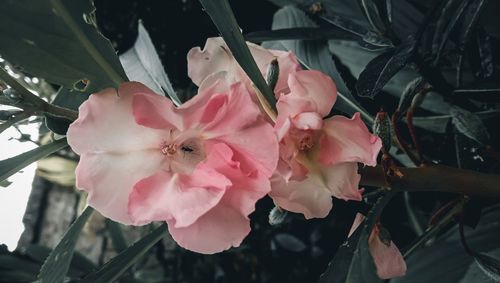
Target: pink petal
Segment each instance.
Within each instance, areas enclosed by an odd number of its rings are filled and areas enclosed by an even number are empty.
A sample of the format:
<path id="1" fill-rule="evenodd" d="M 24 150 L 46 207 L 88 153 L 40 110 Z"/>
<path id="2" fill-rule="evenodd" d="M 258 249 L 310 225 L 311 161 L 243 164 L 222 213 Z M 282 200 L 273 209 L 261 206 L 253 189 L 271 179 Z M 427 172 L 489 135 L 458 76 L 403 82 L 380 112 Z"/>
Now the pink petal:
<path id="1" fill-rule="evenodd" d="M 203 50 L 198 47 L 193 48 L 187 53 L 188 69 L 188 75 L 196 86 L 200 86 L 204 79 L 208 77 L 210 74 L 222 71 L 227 71 L 234 74 L 235 70 L 234 60 L 229 50 L 221 37 L 216 38 L 208 38 Z"/>
<path id="2" fill-rule="evenodd" d="M 288 51 L 268 50 L 278 59 L 279 73 L 279 77 L 276 86 L 274 90 L 278 99 L 281 94 L 289 92 L 288 82 L 288 78 L 289 74 L 294 73 L 301 70 L 301 67 L 295 56 L 292 52 Z M 267 71 L 268 66 L 266 66 Z"/>
<path id="3" fill-rule="evenodd" d="M 298 129 L 303 130 L 318 130 L 322 128 L 323 124 L 323 120 L 321 116 L 317 113 L 315 112 L 304 112 L 295 116 L 292 120 L 293 125 Z"/>
<path id="4" fill-rule="evenodd" d="M 370 133 L 366 126 L 361 119 L 359 113 L 355 113 L 351 120 L 343 116 L 335 116 L 325 120 L 324 129 L 325 135 L 321 138 L 320 145 L 320 151 L 319 160 L 323 165 L 336 164 L 343 162 L 359 162 L 369 166 L 375 166 L 377 163 L 376 159 L 382 145 L 381 140 L 376 136 Z"/>
<path id="5" fill-rule="evenodd" d="M 217 171 L 227 177 L 232 183 L 230 189 L 226 190 L 223 199 L 226 204 L 231 206 L 235 210 L 240 212 L 243 216 L 247 216 L 255 210 L 255 203 L 266 195 L 270 190 L 270 183 L 268 178 L 256 170 L 249 173 L 242 171 L 240 165 L 230 147 L 222 143 L 218 143 L 210 147 L 210 151 L 213 158 L 209 159 L 200 166 L 200 170 L 206 167 Z"/>
<path id="6" fill-rule="evenodd" d="M 133 113 L 136 123 L 143 126 L 155 129 L 182 129 L 183 127 L 182 118 L 177 114 L 174 106 L 170 100 L 165 97 L 154 94 L 137 93 L 134 96 L 132 105 L 133 109 Z"/>
<path id="7" fill-rule="evenodd" d="M 124 224 L 132 224 L 132 219 L 130 219 L 128 212 L 128 198 L 133 189 L 134 185 L 140 180 L 155 173 L 161 169 L 162 163 L 164 156 L 159 152 L 155 150 L 145 150 L 143 151 L 132 151 L 125 154 L 93 154 L 85 153 L 80 156 L 80 161 L 76 170 L 76 186 L 89 194 L 88 199 L 88 203 L 102 214 L 107 217 Z"/>
<path id="8" fill-rule="evenodd" d="M 227 178 L 213 170 L 207 170 L 205 167 L 204 170 L 196 170 L 189 176 L 163 171 L 142 180 L 135 185 L 129 199 L 129 212 L 135 224 L 145 224 L 152 221 L 173 220 L 176 227 L 185 227 L 190 225 L 220 202 L 225 190 L 231 183 Z"/>
<path id="9" fill-rule="evenodd" d="M 299 71 L 295 73 L 291 73 L 288 78 L 288 85 L 290 89 L 290 94 L 287 96 L 294 96 L 303 98 L 309 101 L 313 102 L 314 108 L 312 109 L 302 109 L 302 112 L 317 112 L 323 117 L 329 114 L 336 100 L 337 94 L 336 86 L 330 77 L 316 70 L 305 70 L 303 71 Z M 293 116 L 299 113 L 291 113 Z"/>
<path id="10" fill-rule="evenodd" d="M 276 168 L 279 157 L 279 147 L 276 136 L 272 127 L 267 122 L 262 119 L 258 119 L 254 124 L 246 128 L 214 139 L 214 141 L 220 141 L 228 145 L 234 151 L 234 159 L 239 161 L 241 167 L 244 172 L 252 172 L 256 170 L 265 176 L 270 177 Z"/>
<path id="11" fill-rule="evenodd" d="M 196 222 L 189 226 L 180 228 L 175 227 L 175 222 L 171 220 L 167 221 L 169 231 L 174 240 L 181 246 L 192 251 L 205 254 L 211 254 L 223 251 L 233 247 L 238 247 L 250 231 L 250 221 L 240 213 L 229 206 L 221 203 L 199 218 Z"/>
<path id="12" fill-rule="evenodd" d="M 286 210 L 297 213 L 302 213 L 306 219 L 315 218 L 323 218 L 327 216 L 332 207 L 332 202 L 331 193 L 321 184 L 314 178 L 308 177 L 302 181 L 286 181 L 284 177 L 277 172 L 272 178 L 271 181 L 272 190 L 269 194 L 275 203 Z"/>
<path id="13" fill-rule="evenodd" d="M 346 162 L 331 166 L 322 166 L 320 170 L 321 180 L 326 183 L 326 187 L 331 193 L 331 195 L 339 199 L 348 200 L 354 200 L 361 201 L 362 197 L 360 191 L 358 187 L 361 176 L 357 173 L 358 169 L 357 163 L 353 162 Z"/>
<path id="14" fill-rule="evenodd" d="M 158 148 L 166 131 L 149 129 L 137 124 L 134 118 L 132 105 L 133 95 L 127 92 L 121 93 L 119 97 L 115 89 L 108 88 L 92 95 L 79 107 L 79 118 L 70 125 L 67 135 L 69 144 L 74 151 L 80 155 L 89 152 L 124 152 L 133 151 L 151 148 Z M 125 83 L 121 88 L 146 88 L 138 83 Z M 150 91 L 147 87 L 144 91 Z"/>
<path id="15" fill-rule="evenodd" d="M 389 245 L 387 245 L 379 239 L 380 228 L 376 225 L 368 238 L 369 250 L 377 269 L 377 275 L 382 279 L 388 279 L 405 275 L 407 267 L 402 255 L 396 246 L 391 240 Z M 362 224 L 365 219 L 364 215 L 357 213 L 356 217 L 349 233 L 349 236 Z"/>
<path id="16" fill-rule="evenodd" d="M 380 240 L 379 235 L 379 228 L 375 227 L 372 232 L 369 238 L 369 249 L 375 263 L 377 270 L 377 275 L 382 279 L 388 279 L 396 277 L 400 277 L 405 275 L 407 269 L 406 264 L 404 260 L 402 255 L 397 247 L 391 240 L 388 246 Z"/>

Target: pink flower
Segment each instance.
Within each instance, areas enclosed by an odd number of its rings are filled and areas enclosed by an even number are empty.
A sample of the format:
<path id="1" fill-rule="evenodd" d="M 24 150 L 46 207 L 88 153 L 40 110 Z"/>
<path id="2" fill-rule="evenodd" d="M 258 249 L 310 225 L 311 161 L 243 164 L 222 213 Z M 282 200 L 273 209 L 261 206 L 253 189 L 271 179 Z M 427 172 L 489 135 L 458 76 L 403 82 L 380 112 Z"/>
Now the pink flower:
<path id="1" fill-rule="evenodd" d="M 207 86 L 209 86 L 218 78 L 224 76 L 228 79 L 230 83 L 243 82 L 247 87 L 250 92 L 254 92 L 251 86 L 251 81 L 232 55 L 224 41 L 220 36 L 216 38 L 208 38 L 203 50 L 198 47 L 192 48 L 187 55 L 188 63 L 188 74 L 194 83 L 202 89 Z M 256 62 L 262 74 L 265 75 L 269 65 L 274 58 L 277 58 L 280 70 L 280 73 L 277 84 L 274 90 L 277 95 L 287 91 L 287 82 L 288 74 L 293 73 L 301 69 L 296 57 L 290 52 L 286 52 L 277 50 L 269 50 L 252 43 L 247 43 L 252 55 Z"/>
<path id="2" fill-rule="evenodd" d="M 378 276 L 382 279 L 387 279 L 404 276 L 406 272 L 407 267 L 402 255 L 396 245 L 389 239 L 383 239 L 380 234 L 381 230 L 380 224 L 376 224 L 369 237 L 368 242 L 369 250 L 376 266 Z M 358 213 L 354 221 L 350 231 L 349 236 L 355 231 L 364 220 L 365 218 L 362 214 Z"/>
<path id="3" fill-rule="evenodd" d="M 239 245 L 250 230 L 248 215 L 254 211 L 256 202 L 270 191 L 269 178 L 275 169 L 278 157 L 278 145 L 272 128 L 262 117 L 258 107 L 253 103 L 247 90 L 242 84 L 227 85 L 222 81 L 218 81 L 214 85 L 207 87 L 194 98 L 178 108 L 174 108 L 170 100 L 155 93 L 138 82 L 123 83 L 118 89 L 106 89 L 93 95 L 80 107 L 79 117 L 69 128 L 68 141 L 74 151 L 80 155 L 80 161 L 76 171 L 77 186 L 87 192 L 89 204 L 105 216 L 125 224 L 141 225 L 155 221 L 166 221 L 173 238 L 183 247 L 200 253 L 214 253 Z"/>
<path id="4" fill-rule="evenodd" d="M 361 200 L 361 195 L 358 189 L 360 176 L 357 172 L 358 162 L 371 166 L 376 166 L 376 158 L 381 147 L 381 140 L 369 132 L 357 113 L 350 119 L 337 115 L 323 121 L 323 117 L 327 116 L 336 100 L 336 87 L 331 78 L 318 71 L 298 71 L 289 74 L 288 81 L 289 92 L 280 96 L 277 104 L 278 114 L 275 127 L 280 143 L 280 161 L 277 172 L 272 179 L 272 190 L 270 195 L 278 206 L 293 212 L 303 213 L 306 218 L 325 217 L 332 208 L 332 197 L 348 200 Z"/>

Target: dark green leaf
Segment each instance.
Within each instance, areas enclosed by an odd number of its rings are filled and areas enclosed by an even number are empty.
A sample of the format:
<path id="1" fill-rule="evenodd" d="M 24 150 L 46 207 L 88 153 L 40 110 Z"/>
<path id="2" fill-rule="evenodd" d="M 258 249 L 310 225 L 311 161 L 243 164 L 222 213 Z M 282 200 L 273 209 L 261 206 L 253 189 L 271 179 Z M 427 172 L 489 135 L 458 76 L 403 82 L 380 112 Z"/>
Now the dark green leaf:
<path id="1" fill-rule="evenodd" d="M 41 265 L 25 258 L 20 257 L 13 254 L 3 254 L 1 255 L 0 256 L 0 268 L 3 269 L 18 270 L 22 270 L 30 274 L 36 274 L 39 270 Z"/>
<path id="2" fill-rule="evenodd" d="M 73 90 L 71 90 L 61 87 L 57 93 L 55 98 L 52 102 L 52 104 L 66 108 L 74 110 L 78 110 L 79 106 L 91 95 L 87 92 L 80 92 Z M 62 135 L 66 135 L 68 128 L 71 123 L 69 120 L 62 118 L 57 117 L 53 117 L 47 114 L 45 118 L 46 126 L 53 132 Z"/>
<path id="3" fill-rule="evenodd" d="M 440 59 L 446 43 L 447 42 L 451 32 L 454 29 L 462 15 L 469 1 L 458 1 L 458 7 L 454 10 L 450 20 L 443 31 L 435 31 L 439 34 L 433 38 L 439 42 L 433 42 L 433 52 L 435 48 L 436 53 L 434 63 L 436 65 Z"/>
<path id="4" fill-rule="evenodd" d="M 106 219 L 106 226 L 107 228 L 113 244 L 113 246 L 118 253 L 119 253 L 123 251 L 128 247 L 127 240 L 126 240 L 122 230 L 120 224 L 110 219 Z"/>
<path id="5" fill-rule="evenodd" d="M 459 132 L 483 145 L 489 144 L 489 135 L 488 131 L 486 127 L 479 116 L 471 112 L 457 106 L 453 106 L 450 110 L 450 114 L 452 118 L 452 121 L 456 128 Z"/>
<path id="6" fill-rule="evenodd" d="M 40 283 L 56 283 L 63 282 L 70 265 L 73 256 L 75 245 L 82 229 L 94 210 L 94 209 L 88 206 L 69 228 L 63 236 L 61 240 L 48 257 L 40 270 L 38 277 Z"/>
<path id="7" fill-rule="evenodd" d="M 352 20 L 362 15 L 355 12 L 352 6 L 357 6 L 349 1 L 332 3 L 334 1 L 321 1 L 321 11 L 316 13 L 320 18 L 337 27 L 358 37 L 366 43 L 374 46 L 387 47 L 392 47 L 393 45 L 390 40 L 370 30 L 369 24 L 366 25 Z M 313 2 L 306 0 L 292 0 L 288 1 L 284 0 L 269 0 L 272 2 L 280 6 L 285 6 L 293 4 L 297 4 L 298 7 L 304 11 L 309 11 L 313 13 L 315 12 L 311 10 L 311 5 L 318 2 Z M 341 14 L 341 12 L 346 12 Z"/>
<path id="8" fill-rule="evenodd" d="M 422 78 L 423 77 L 417 77 L 408 83 L 405 88 L 400 98 L 398 106 L 398 109 L 402 114 L 406 113 L 406 112 L 411 105 L 414 98 L 416 94 L 420 92 L 423 88 L 425 84 L 425 83 Z"/>
<path id="9" fill-rule="evenodd" d="M 412 37 L 408 37 L 397 49 L 386 52 L 376 57 L 371 61 L 367 65 L 360 75 L 356 87 L 359 95 L 372 98 L 379 93 L 388 81 L 407 64 L 415 49 L 416 40 Z"/>
<path id="10" fill-rule="evenodd" d="M 88 273 L 96 269 L 96 265 L 86 257 L 79 252 L 75 251 L 73 257 L 71 261 L 70 269 L 68 273 L 69 275 L 73 274 L 77 274 L 79 275 Z M 52 249 L 42 246 L 33 244 L 23 247 L 23 251 L 22 249 L 23 254 L 38 262 L 43 263 L 45 261 L 52 251 Z M 36 273 L 38 275 L 39 268 Z"/>
<path id="11" fill-rule="evenodd" d="M 366 18 L 370 24 L 373 30 L 376 31 L 380 33 L 384 33 L 385 29 L 384 25 L 379 12 L 378 8 L 375 3 L 371 0 L 358 0 L 358 3 Z"/>
<path id="12" fill-rule="evenodd" d="M 61 85 L 68 89 L 85 92 L 91 92 L 107 87 L 115 87 L 127 79 L 116 54 L 109 41 L 96 28 L 95 9 L 92 2 L 88 0 L 44 0 L 36 1 L 20 0 L 18 1 L 0 1 L 0 11 L 9 11 L 0 17 L 0 33 L 2 37 L 0 44 L 0 52 L 4 58 L 23 67 L 30 74 L 44 78 L 53 83 Z"/>
<path id="13" fill-rule="evenodd" d="M 379 218 L 385 206 L 396 193 L 390 192 L 379 198 L 367 215 L 364 221 L 349 238 L 339 249 L 333 259 L 329 264 L 326 270 L 319 279 L 319 283 L 341 283 L 383 282 L 376 274 L 376 268 L 368 248 L 368 240 L 372 230 Z"/>
<path id="14" fill-rule="evenodd" d="M 479 69 L 477 74 L 480 78 L 484 79 L 492 77 L 494 72 L 494 58 L 493 43 L 490 36 L 485 33 L 481 31 L 477 33 L 477 41 L 479 65 Z"/>
<path id="15" fill-rule="evenodd" d="M 14 157 L 10 158 L 0 161 L 0 181 L 4 180 L 30 164 L 33 162 L 38 160 L 67 146 L 66 138 L 62 138 L 64 139 L 57 140 L 49 144 L 43 145 L 39 147 Z"/>
<path id="16" fill-rule="evenodd" d="M 460 50 L 465 50 L 465 47 L 472 34 L 472 33 L 482 11 L 485 6 L 486 0 L 474 0 L 467 8 L 462 24 L 462 29 L 461 29 L 459 45 Z"/>
<path id="17" fill-rule="evenodd" d="M 88 275 L 78 283 L 105 283 L 114 281 L 145 254 L 159 241 L 167 234 L 166 224 L 162 224 L 152 232 L 138 241 L 108 262 L 98 270 Z"/>
<path id="18" fill-rule="evenodd" d="M 1 181 L 0 182 L 0 187 L 7 187 L 11 184 L 13 183 L 11 182 L 6 179 Z"/>
<path id="19" fill-rule="evenodd" d="M 176 105 L 180 105 L 182 102 L 175 92 L 167 75 L 150 37 L 142 23 L 142 21 L 139 21 L 138 28 L 138 35 L 133 47 L 119 57 L 125 71 L 130 80 L 140 82 L 152 89 L 156 94 L 167 94 Z"/>
<path id="20" fill-rule="evenodd" d="M 306 68 L 311 69 L 319 70 L 327 74 L 334 80 L 337 87 L 338 94 L 338 98 L 334 108 L 351 115 L 356 112 L 360 112 L 365 120 L 369 122 L 373 121 L 371 115 L 358 103 L 350 92 L 336 67 L 328 48 L 327 42 L 314 41 L 279 41 L 277 45 L 273 45 L 273 48 L 278 48 L 291 51 L 296 55 L 298 59 Z M 273 21 L 273 29 L 294 28 L 313 28 L 317 27 L 315 23 L 307 17 L 307 15 L 298 8 L 291 6 L 286 6 L 275 13 Z"/>
<path id="21" fill-rule="evenodd" d="M 216 1 L 210 0 L 199 0 L 205 9 L 205 10 L 210 16 L 232 53 L 234 57 L 248 76 L 263 95 L 269 103 L 271 107 L 275 108 L 276 101 L 274 95 L 274 94 L 268 86 L 251 54 L 249 49 L 245 41 L 232 11 L 227 0 L 220 0 Z"/>
<path id="22" fill-rule="evenodd" d="M 252 32 L 245 35 L 245 39 L 252 42 L 276 41 L 279 40 L 319 40 L 332 39 L 355 40 L 359 39 L 359 37 L 354 36 L 351 34 L 339 29 L 329 29 L 309 27 L 290 28 L 278 29 L 267 31 L 262 31 Z"/>
<path id="23" fill-rule="evenodd" d="M 483 253 L 475 253 L 474 256 L 475 261 L 483 272 L 491 279 L 496 282 L 500 282 L 500 261 L 497 259 L 487 254 Z"/>

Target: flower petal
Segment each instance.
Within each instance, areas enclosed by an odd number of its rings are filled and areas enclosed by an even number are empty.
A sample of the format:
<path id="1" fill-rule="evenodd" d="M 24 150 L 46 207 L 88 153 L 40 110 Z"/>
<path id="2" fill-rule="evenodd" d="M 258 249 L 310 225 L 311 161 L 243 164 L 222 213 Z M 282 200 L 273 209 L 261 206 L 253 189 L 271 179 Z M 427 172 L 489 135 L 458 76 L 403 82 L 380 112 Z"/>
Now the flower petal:
<path id="1" fill-rule="evenodd" d="M 182 118 L 176 113 L 176 109 L 171 101 L 165 97 L 149 93 L 136 93 L 134 95 L 132 105 L 134 118 L 137 124 L 150 128 L 157 129 L 183 129 Z M 120 95 L 121 93 L 121 87 L 120 89 Z"/>
<path id="2" fill-rule="evenodd" d="M 369 166 L 374 166 L 377 164 L 376 159 L 382 145 L 381 139 L 370 133 L 366 126 L 361 119 L 359 113 L 355 113 L 351 120 L 343 116 L 334 116 L 326 120 L 324 124 L 324 134 L 320 141 L 319 161 L 324 165 L 337 164 L 343 162 L 359 162 Z"/>
<path id="3" fill-rule="evenodd" d="M 323 186 L 314 180 L 314 178 L 308 177 L 301 181 L 296 181 L 292 180 L 286 181 L 284 177 L 277 172 L 271 179 L 272 190 L 269 194 L 275 203 L 277 205 L 289 211 L 297 213 L 302 213 L 306 219 L 315 218 L 323 218 L 327 216 L 332 207 L 332 202 L 331 193 Z"/>
<path id="4" fill-rule="evenodd" d="M 361 201 L 362 197 L 360 191 L 358 187 L 361 176 L 357 173 L 358 169 L 357 163 L 353 162 L 347 162 L 329 166 L 323 166 L 320 168 L 321 172 L 320 173 L 322 182 L 325 182 L 326 187 L 331 193 L 331 195 L 339 199 L 348 200 L 354 200 Z"/>
<path id="5" fill-rule="evenodd" d="M 237 161 L 231 148 L 223 143 L 218 143 L 210 147 L 210 151 L 214 158 L 209 159 L 199 168 L 201 169 L 205 167 L 213 169 L 227 177 L 231 182 L 231 186 L 224 194 L 223 200 L 226 204 L 231 206 L 234 210 L 239 211 L 242 215 L 246 217 L 255 210 L 255 203 L 266 195 L 270 190 L 270 180 L 257 170 L 249 173 L 242 171 L 240 166 L 240 162 Z"/>
<path id="6" fill-rule="evenodd" d="M 379 227 L 375 226 L 369 238 L 369 250 L 372 256 L 376 266 L 377 270 L 377 275 L 382 279 L 388 279 L 396 277 L 400 277 L 405 275 L 407 267 L 402 255 L 396 245 L 390 240 L 389 246 L 380 240 L 379 233 Z"/>
<path id="7" fill-rule="evenodd" d="M 299 97 L 311 102 L 312 102 L 314 107 L 311 109 L 301 109 L 301 111 L 296 113 L 290 110 L 289 115 L 295 115 L 301 112 L 317 112 L 323 117 L 329 114 L 336 100 L 337 94 L 336 86 L 330 77 L 316 70 L 303 70 L 295 73 L 291 73 L 288 78 L 288 85 L 290 89 L 290 94 L 281 97 L 279 98 L 288 99 L 287 97 Z"/>
<path id="8" fill-rule="evenodd" d="M 69 144 L 76 153 L 81 154 L 92 152 L 126 152 L 154 148 L 158 148 L 165 133 L 163 130 L 159 130 L 149 129 L 137 124 L 132 114 L 133 110 L 132 103 L 133 97 L 132 93 L 126 92 L 120 93 L 120 97 L 115 89 L 108 88 L 92 95 L 79 107 L 79 118 L 70 125 L 67 135 Z M 140 88 L 145 87 L 138 83 L 126 83 L 120 88 Z M 144 91 L 150 91 L 147 87 Z"/>
<path id="9" fill-rule="evenodd" d="M 89 193 L 88 200 L 89 205 L 93 207 L 105 216 L 123 224 L 132 224 L 132 219 L 130 219 L 128 212 L 128 198 L 133 189 L 134 185 L 140 180 L 155 173 L 162 168 L 163 155 L 155 150 L 146 150 L 144 151 L 132 151 L 125 154 L 109 154 L 105 153 L 97 154 L 84 154 L 80 156 L 80 161 L 76 170 L 76 186 L 80 189 L 84 190 Z"/>
<path id="10" fill-rule="evenodd" d="M 235 72 L 234 60 L 229 50 L 221 37 L 214 38 L 208 38 L 206 42 L 203 50 L 198 47 L 193 48 L 187 53 L 188 69 L 188 75 L 196 86 L 200 86 L 204 79 L 208 77 L 210 74 L 225 71 L 232 74 Z"/>
<path id="11" fill-rule="evenodd" d="M 231 184 L 229 180 L 222 175 L 213 170 L 208 170 L 196 170 L 189 176 L 163 171 L 142 180 L 135 185 L 129 199 L 129 210 L 131 217 L 136 225 L 141 225 L 154 221 L 171 220 L 175 221 L 176 227 L 185 227 L 190 225 L 194 222 L 201 216 L 214 207 L 221 199 L 226 188 Z"/>
<path id="12" fill-rule="evenodd" d="M 294 73 L 301 70 L 301 67 L 297 59 L 293 53 L 289 51 L 269 50 L 278 60 L 279 72 L 279 76 L 274 91 L 278 99 L 281 94 L 289 92 L 288 79 L 289 74 Z M 267 71 L 268 66 L 265 66 L 266 70 Z"/>
<path id="13" fill-rule="evenodd" d="M 175 227 L 175 221 L 167 220 L 169 231 L 174 240 L 181 246 L 192 251 L 205 254 L 211 254 L 223 251 L 233 247 L 238 247 L 250 231 L 250 224 L 249 220 L 231 207 L 221 203 L 202 216 L 198 218 L 196 222 L 189 226 L 180 228 Z"/>

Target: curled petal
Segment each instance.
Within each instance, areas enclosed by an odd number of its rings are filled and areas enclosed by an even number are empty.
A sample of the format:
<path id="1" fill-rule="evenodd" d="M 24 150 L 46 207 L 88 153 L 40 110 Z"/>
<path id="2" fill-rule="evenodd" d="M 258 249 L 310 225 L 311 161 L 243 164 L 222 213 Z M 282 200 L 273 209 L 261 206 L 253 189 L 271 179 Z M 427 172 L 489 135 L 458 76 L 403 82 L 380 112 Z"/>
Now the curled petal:
<path id="1" fill-rule="evenodd" d="M 270 180 L 257 170 L 250 172 L 243 171 L 241 167 L 234 154 L 232 149 L 228 146 L 222 143 L 218 143 L 210 147 L 210 151 L 214 158 L 209 159 L 201 166 L 213 169 L 227 177 L 231 182 L 231 186 L 225 193 L 223 199 L 224 202 L 235 210 L 240 212 L 243 216 L 247 216 L 255 210 L 255 203 L 266 195 L 270 190 Z"/>
<path id="2" fill-rule="evenodd" d="M 351 120 L 343 116 L 334 116 L 326 120 L 324 124 L 324 134 L 320 141 L 320 146 L 319 161 L 324 165 L 328 165 L 337 164 L 343 162 L 359 162 L 369 166 L 375 166 L 377 157 L 382 145 L 381 139 L 370 133 L 366 126 L 361 119 L 359 113 L 355 113 Z"/>
<path id="3" fill-rule="evenodd" d="M 133 108 L 132 104 L 134 95 L 129 92 L 122 92 L 119 97 L 115 89 L 108 88 L 92 95 L 79 107 L 79 117 L 70 125 L 67 135 L 69 144 L 74 151 L 79 154 L 94 152 L 110 152 L 121 153 L 146 149 L 159 148 L 162 138 L 166 134 L 164 130 L 149 129 L 137 124 L 133 115 L 132 116 Z M 128 89 L 137 88 L 146 91 L 151 91 L 139 83 L 124 83 L 120 89 Z"/>
<path id="4" fill-rule="evenodd" d="M 357 163 L 353 162 L 347 162 L 329 166 L 324 166 L 320 168 L 320 173 L 315 173 L 319 175 L 321 180 L 326 184 L 326 188 L 330 191 L 331 195 L 339 199 L 348 200 L 354 200 L 361 201 L 362 197 L 359 188 L 358 190 L 359 183 L 361 176 L 357 173 L 358 169 Z"/>
<path id="5" fill-rule="evenodd" d="M 403 257 L 399 250 L 393 242 L 385 243 L 380 239 L 380 229 L 378 225 L 376 225 L 371 232 L 368 240 L 369 250 L 375 264 L 377 271 L 377 275 L 382 279 L 388 279 L 405 275 L 407 267 Z M 355 231 L 364 220 L 366 217 L 358 212 L 349 233 L 349 237 Z"/>
<path id="6" fill-rule="evenodd" d="M 302 181 L 287 180 L 284 176 L 277 172 L 271 179 L 272 190 L 269 194 L 275 203 L 277 205 L 289 211 L 297 213 L 302 213 L 306 219 L 315 218 L 322 218 L 327 216 L 332 207 L 332 200 L 330 191 L 326 189 L 323 185 L 313 178 L 308 177 Z"/>
<path id="7" fill-rule="evenodd" d="M 128 197 L 136 183 L 146 176 L 150 176 L 161 169 L 163 157 L 157 150 L 146 150 L 144 151 L 132 151 L 125 154 L 109 154 L 105 153 L 97 154 L 84 154 L 80 156 L 80 161 L 76 170 L 76 186 L 80 189 L 85 190 L 89 194 L 88 199 L 88 203 L 102 214 L 107 217 L 124 224 L 132 224 L 133 222 L 128 213 Z"/>
<path id="8" fill-rule="evenodd" d="M 336 86 L 330 77 L 316 70 L 303 70 L 305 71 L 300 71 L 290 74 L 288 78 L 288 85 L 290 89 L 290 93 L 287 95 L 281 96 L 280 99 L 286 100 L 291 97 L 300 98 L 313 103 L 305 108 L 305 106 L 300 109 L 293 109 L 286 111 L 289 115 L 293 116 L 301 112 L 317 112 L 323 117 L 329 114 L 336 100 L 337 94 Z M 287 103 L 293 106 L 294 102 Z"/>
<path id="9" fill-rule="evenodd" d="M 199 218 L 196 222 L 189 226 L 180 228 L 176 228 L 175 221 L 171 220 L 167 221 L 169 231 L 174 240 L 181 246 L 189 250 L 205 254 L 211 254 L 223 251 L 233 247 L 238 247 L 250 231 L 250 221 L 239 212 L 221 202 L 221 203 Z"/>
<path id="10" fill-rule="evenodd" d="M 391 241 L 388 244 L 383 242 L 382 241 L 379 236 L 380 231 L 377 225 L 373 230 L 369 238 L 369 250 L 372 256 L 376 266 L 377 271 L 377 275 L 382 279 L 388 279 L 396 277 L 400 277 L 405 275 L 407 269 L 406 264 L 404 260 L 402 255 L 396 245 Z"/>

